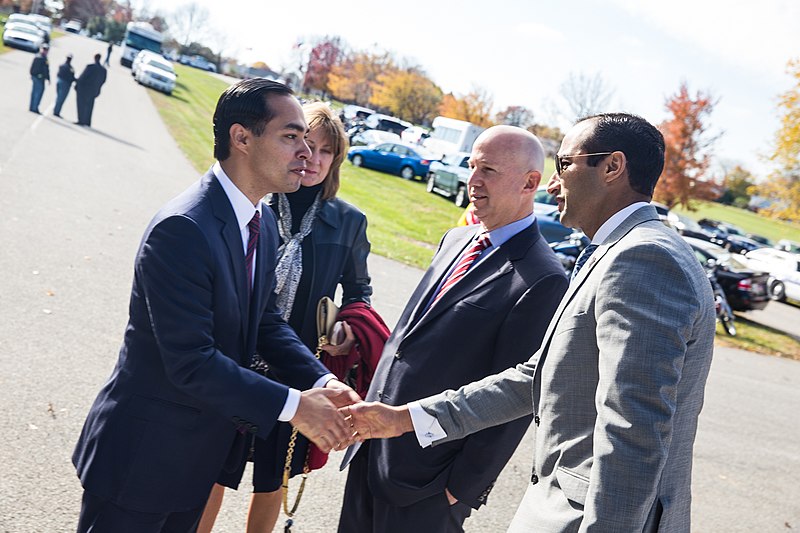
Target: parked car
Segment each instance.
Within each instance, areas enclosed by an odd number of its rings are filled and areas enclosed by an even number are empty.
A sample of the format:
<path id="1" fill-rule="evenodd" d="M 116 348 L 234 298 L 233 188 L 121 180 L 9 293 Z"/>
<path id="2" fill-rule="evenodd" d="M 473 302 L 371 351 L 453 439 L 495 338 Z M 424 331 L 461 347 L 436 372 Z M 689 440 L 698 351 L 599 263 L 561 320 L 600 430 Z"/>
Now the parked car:
<path id="1" fill-rule="evenodd" d="M 724 247 L 732 253 L 744 254 L 750 251 L 764 247 L 764 245 L 750 238 L 740 235 L 728 233 L 728 241 Z"/>
<path id="2" fill-rule="evenodd" d="M 38 52 L 42 45 L 45 43 L 44 32 L 32 23 L 20 22 L 12 22 L 5 25 L 3 33 L 3 44 L 7 46 L 25 49 L 34 52 Z"/>
<path id="3" fill-rule="evenodd" d="M 437 158 L 428 154 L 419 147 L 390 142 L 369 146 L 357 146 L 349 149 L 347 157 L 353 165 L 358 167 L 362 166 L 390 173 L 398 174 L 405 179 L 410 180 L 417 176 L 424 177 L 428 175 L 430 163 Z"/>
<path id="4" fill-rule="evenodd" d="M 373 113 L 364 119 L 366 126 L 372 129 L 387 131 L 400 135 L 403 131 L 412 126 L 412 124 L 398 118 L 378 113 Z"/>
<path id="5" fill-rule="evenodd" d="M 770 300 L 768 285 L 769 274 L 760 270 L 753 270 L 745 259 L 726 250 L 710 242 L 689 237 L 683 237 L 694 251 L 696 256 L 702 265 L 707 269 L 715 268 L 717 280 L 724 291 L 729 304 L 736 311 L 742 311 L 764 309 Z"/>
<path id="6" fill-rule="evenodd" d="M 784 251 L 796 254 L 800 254 L 800 243 L 793 241 L 785 239 L 780 239 L 775 246 L 775 248 Z"/>
<path id="7" fill-rule="evenodd" d="M 753 268 L 767 271 L 770 275 L 769 286 L 771 297 L 775 300 L 784 301 L 788 298 L 800 301 L 800 255 L 775 249 L 765 247 L 747 253 L 745 257 L 749 265 Z"/>
<path id="8" fill-rule="evenodd" d="M 469 196 L 467 190 L 467 183 L 470 173 L 468 163 L 470 154 L 465 152 L 458 152 L 453 154 L 446 155 L 441 161 L 435 161 L 430 164 L 427 183 L 427 191 L 431 193 L 437 193 L 453 199 L 454 203 L 459 207 L 466 207 L 469 203 Z"/>
<path id="9" fill-rule="evenodd" d="M 172 63 L 162 56 L 155 54 L 149 54 L 139 57 L 145 52 L 140 52 L 134 62 L 135 66 L 133 69 L 134 75 L 134 79 L 140 84 L 151 87 L 170 95 L 175 88 L 177 75 L 175 73 Z"/>
<path id="10" fill-rule="evenodd" d="M 357 133 L 351 136 L 350 142 L 351 146 L 367 146 L 380 143 L 391 142 L 401 142 L 400 136 L 394 133 L 385 131 L 368 129 Z"/>
<path id="11" fill-rule="evenodd" d="M 545 185 L 540 185 L 535 194 L 534 199 L 534 213 L 537 215 L 549 215 L 558 212 L 558 203 L 556 199 L 556 196 L 548 192 Z"/>
<path id="12" fill-rule="evenodd" d="M 713 238 L 712 234 L 702 228 L 698 222 L 686 216 L 670 211 L 667 218 L 678 233 L 683 236 L 701 239 L 706 241 L 713 242 Z"/>
<path id="13" fill-rule="evenodd" d="M 772 247 L 775 245 L 769 238 L 756 234 L 751 233 L 747 233 L 746 236 L 747 237 L 765 246 Z"/>
<path id="14" fill-rule="evenodd" d="M 131 66 L 131 74 L 134 78 L 138 67 L 142 60 L 149 57 L 161 58 L 162 56 L 155 52 L 147 50 L 140 50 L 134 57 Z"/>
<path id="15" fill-rule="evenodd" d="M 78 34 L 80 33 L 82 28 L 82 23 L 78 20 L 74 19 L 67 22 L 63 29 L 67 32 Z"/>

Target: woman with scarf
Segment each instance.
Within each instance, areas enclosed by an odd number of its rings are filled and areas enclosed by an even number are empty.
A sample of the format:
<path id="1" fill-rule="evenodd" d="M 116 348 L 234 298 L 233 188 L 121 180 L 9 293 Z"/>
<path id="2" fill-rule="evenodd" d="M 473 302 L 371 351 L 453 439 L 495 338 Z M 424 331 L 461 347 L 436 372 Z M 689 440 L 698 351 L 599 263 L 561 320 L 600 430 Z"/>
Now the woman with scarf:
<path id="1" fill-rule="evenodd" d="M 281 243 L 276 274 L 277 301 L 285 319 L 313 353 L 317 351 L 316 307 L 323 295 L 333 299 L 337 284 L 342 286 L 342 307 L 356 303 L 369 304 L 372 291 L 367 266 L 370 245 L 366 235 L 367 218 L 360 210 L 336 197 L 339 186 L 339 170 L 347 149 L 347 138 L 341 123 L 326 104 L 315 102 L 303 106 L 306 121 L 310 129 L 307 142 L 312 151 L 300 188 L 294 193 L 269 195 L 266 200 L 276 215 Z M 271 532 L 277 520 L 282 500 L 281 484 L 292 427 L 287 423 L 278 423 L 270 436 L 266 440 L 255 439 L 253 458 L 253 492 L 247 522 L 247 533 Z M 199 533 L 210 532 L 222 501 L 224 486 L 237 488 L 241 470 L 227 479 L 222 479 L 214 486 L 198 529 Z M 337 345 L 322 346 L 328 356 L 343 357 L 351 353 L 356 340 L 350 324 L 342 322 L 346 338 Z M 308 452 L 308 440 L 298 433 L 294 448 L 291 472 L 293 476 L 303 472 Z M 255 370 L 262 372 L 269 371 L 256 357 Z"/>

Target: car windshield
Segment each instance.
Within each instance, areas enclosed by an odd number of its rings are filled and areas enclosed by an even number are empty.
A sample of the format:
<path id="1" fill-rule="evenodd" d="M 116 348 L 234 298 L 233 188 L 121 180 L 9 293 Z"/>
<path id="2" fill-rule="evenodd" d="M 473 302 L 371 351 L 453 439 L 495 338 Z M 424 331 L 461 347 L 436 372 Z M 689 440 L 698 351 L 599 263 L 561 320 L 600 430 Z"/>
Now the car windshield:
<path id="1" fill-rule="evenodd" d="M 175 73 L 171 65 L 154 59 L 148 60 L 148 64 L 161 70 L 165 71 L 169 73 Z"/>
<path id="2" fill-rule="evenodd" d="M 26 24 L 19 23 L 9 27 L 10 31 L 11 30 L 34 35 L 40 35 L 40 30 L 34 26 Z"/>
<path id="3" fill-rule="evenodd" d="M 671 213 L 676 216 L 679 221 L 683 224 L 685 228 L 695 231 L 701 231 L 702 227 L 694 220 L 685 216 L 674 213 Z"/>

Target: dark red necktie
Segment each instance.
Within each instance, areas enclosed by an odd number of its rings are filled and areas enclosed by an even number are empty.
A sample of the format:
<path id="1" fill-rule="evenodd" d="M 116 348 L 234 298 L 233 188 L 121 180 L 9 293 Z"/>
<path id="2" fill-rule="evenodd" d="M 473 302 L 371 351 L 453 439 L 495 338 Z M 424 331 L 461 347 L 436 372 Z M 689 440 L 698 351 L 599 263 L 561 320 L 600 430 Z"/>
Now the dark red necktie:
<path id="1" fill-rule="evenodd" d="M 245 258 L 246 264 L 248 285 L 252 293 L 253 285 L 253 276 L 254 260 L 255 251 L 257 246 L 260 228 L 260 214 L 257 210 L 248 225 L 249 235 L 247 246 L 247 250 Z"/>
<path id="2" fill-rule="evenodd" d="M 457 282 L 463 277 L 474 262 L 485 249 L 491 245 L 488 233 L 484 232 L 479 237 L 472 247 L 467 250 L 462 256 L 457 265 L 442 285 L 434 299 L 432 305 Z"/>

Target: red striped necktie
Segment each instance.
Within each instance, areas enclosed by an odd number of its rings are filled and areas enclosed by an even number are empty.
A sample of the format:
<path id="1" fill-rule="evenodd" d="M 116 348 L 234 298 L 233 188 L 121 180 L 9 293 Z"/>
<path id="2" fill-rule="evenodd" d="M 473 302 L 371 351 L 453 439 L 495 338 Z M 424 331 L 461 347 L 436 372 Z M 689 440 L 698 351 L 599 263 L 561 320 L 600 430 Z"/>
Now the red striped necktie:
<path id="1" fill-rule="evenodd" d="M 246 264 L 248 285 L 252 293 L 253 286 L 253 274 L 254 262 L 253 260 L 258 241 L 260 226 L 260 214 L 257 210 L 248 225 L 249 234 L 247 246 L 247 250 L 245 258 Z"/>
<path id="2" fill-rule="evenodd" d="M 431 306 L 437 301 L 456 283 L 463 277 L 474 262 L 486 248 L 491 245 L 488 232 L 482 232 L 479 236 L 476 242 L 464 253 L 456 266 L 443 284 L 434 299 Z"/>

